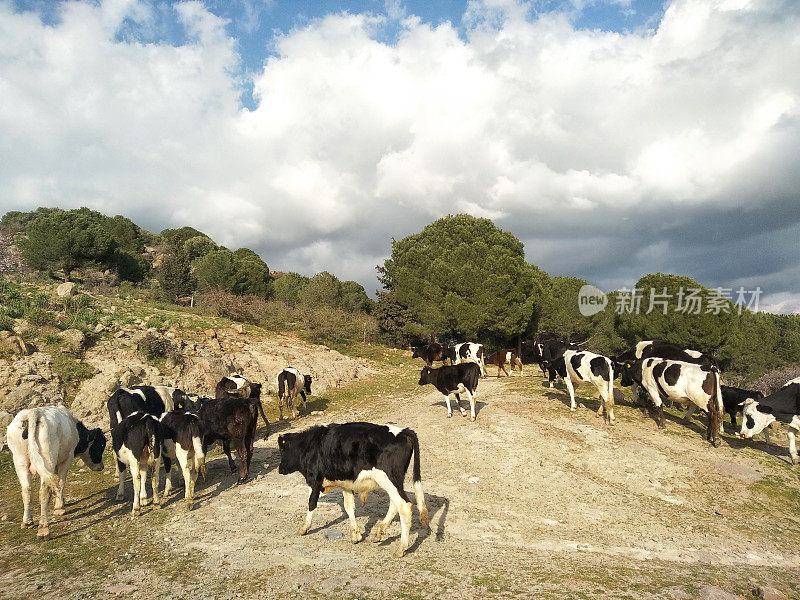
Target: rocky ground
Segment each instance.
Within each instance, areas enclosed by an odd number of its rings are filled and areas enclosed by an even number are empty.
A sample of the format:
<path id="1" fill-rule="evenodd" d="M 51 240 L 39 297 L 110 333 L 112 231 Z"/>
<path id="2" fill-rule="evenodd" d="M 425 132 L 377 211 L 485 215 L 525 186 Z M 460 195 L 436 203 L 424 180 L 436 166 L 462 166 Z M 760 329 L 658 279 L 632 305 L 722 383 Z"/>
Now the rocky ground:
<path id="1" fill-rule="evenodd" d="M 716 450 L 704 441 L 704 420 L 682 426 L 673 412 L 664 432 L 636 407 L 621 399 L 614 428 L 596 418 L 593 389 L 581 389 L 586 405 L 571 414 L 564 390 L 546 388 L 537 376 L 480 380 L 478 422 L 456 416 L 447 420 L 442 396 L 433 390 L 416 386 L 419 366 L 399 355 L 386 353 L 370 363 L 376 373 L 317 399 L 311 408 L 327 408 L 286 425 L 278 424 L 269 438 L 257 441 L 251 481 L 237 487 L 223 456 L 211 455 L 208 480 L 198 482 L 199 506 L 186 513 L 177 493 L 162 510 L 147 509 L 136 521 L 127 516 L 131 506 L 114 503 L 111 473 L 73 472 L 67 516 L 53 526 L 54 539 L 37 543 L 34 530 L 19 531 L 19 499 L 7 454 L 0 456 L 0 519 L 0 564 L 0 597 L 43 597 L 309 598 L 318 597 L 355 598 L 752 598 L 757 587 L 761 597 L 800 597 L 800 477 L 788 462 L 785 434 L 776 431 L 772 445 L 743 441 L 727 433 Z M 389 499 L 381 492 L 372 493 L 363 508 L 357 501 L 356 515 L 366 541 L 351 544 L 339 490 L 321 499 L 311 533 L 301 538 L 297 533 L 305 511 L 307 489 L 300 475 L 279 476 L 275 432 L 301 429 L 319 422 L 365 420 L 411 426 L 420 437 L 424 486 L 432 529 L 423 529 L 414 516 L 411 551 L 401 560 L 391 557 L 400 529 L 396 519 L 383 543 L 372 544 L 367 538 L 387 509 Z"/>

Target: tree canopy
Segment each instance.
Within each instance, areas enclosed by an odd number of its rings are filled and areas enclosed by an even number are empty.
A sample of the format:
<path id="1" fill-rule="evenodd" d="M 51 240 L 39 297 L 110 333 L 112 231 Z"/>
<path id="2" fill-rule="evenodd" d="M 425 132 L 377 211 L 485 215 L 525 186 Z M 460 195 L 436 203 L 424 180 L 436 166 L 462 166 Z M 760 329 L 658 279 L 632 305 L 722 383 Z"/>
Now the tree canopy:
<path id="1" fill-rule="evenodd" d="M 532 266 L 526 263 L 522 243 L 510 233 L 499 229 L 489 220 L 462 214 L 440 219 L 425 227 L 420 233 L 411 235 L 393 244 L 390 258 L 378 269 L 382 283 L 400 305 L 408 309 L 416 321 L 432 332 L 472 338 L 487 336 L 511 337 L 526 330 L 534 313 L 534 307 L 542 292 L 540 280 Z"/>

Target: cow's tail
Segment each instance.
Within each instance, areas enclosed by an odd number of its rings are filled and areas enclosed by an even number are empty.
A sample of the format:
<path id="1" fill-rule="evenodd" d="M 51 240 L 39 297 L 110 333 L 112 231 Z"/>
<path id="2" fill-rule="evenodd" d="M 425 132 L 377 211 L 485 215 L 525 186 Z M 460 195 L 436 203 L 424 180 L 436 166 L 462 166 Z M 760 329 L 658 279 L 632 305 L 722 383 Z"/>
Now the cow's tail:
<path id="1" fill-rule="evenodd" d="M 189 431 L 191 438 L 194 451 L 194 466 L 196 471 L 203 475 L 204 480 L 207 474 L 205 459 L 205 454 L 202 443 L 203 437 L 203 431 L 198 418 L 196 421 L 194 419 L 190 422 Z"/>
<path id="2" fill-rule="evenodd" d="M 148 441 L 147 445 L 143 448 L 142 455 L 140 458 L 140 462 L 147 463 L 150 456 L 151 456 L 155 459 L 159 459 L 161 455 L 161 450 L 160 435 L 158 435 L 157 428 L 160 424 L 153 419 L 147 418 L 145 421 L 145 430 Z"/>
<path id="3" fill-rule="evenodd" d="M 715 381 L 714 397 L 709 402 L 708 410 L 709 418 L 709 435 L 713 440 L 717 440 L 724 416 L 724 407 L 721 389 L 721 376 L 718 368 L 712 366 L 712 372 L 714 373 Z"/>
<path id="4" fill-rule="evenodd" d="M 418 438 L 415 432 L 410 429 L 406 429 L 412 443 L 413 457 L 413 478 L 414 488 L 420 523 L 424 526 L 429 526 L 429 517 L 427 508 L 425 502 L 421 478 L 420 453 Z"/>
<path id="5" fill-rule="evenodd" d="M 40 418 L 39 412 L 34 409 L 28 414 L 27 425 L 28 449 L 29 457 L 32 469 L 39 474 L 43 483 L 50 488 L 54 490 L 59 490 L 61 486 L 61 481 L 55 471 L 54 465 L 50 464 L 50 456 L 46 456 L 42 451 L 39 438 Z"/>
<path id="6" fill-rule="evenodd" d="M 281 378 L 281 374 L 279 373 L 276 379 L 276 381 L 278 392 L 278 398 L 280 401 L 283 397 L 285 392 L 285 378 Z"/>
<path id="7" fill-rule="evenodd" d="M 262 404 L 260 399 L 255 398 L 257 399 L 253 399 L 262 418 L 265 424 L 266 431 L 265 434 L 265 439 L 269 437 L 270 433 L 270 424 L 264 413 Z"/>

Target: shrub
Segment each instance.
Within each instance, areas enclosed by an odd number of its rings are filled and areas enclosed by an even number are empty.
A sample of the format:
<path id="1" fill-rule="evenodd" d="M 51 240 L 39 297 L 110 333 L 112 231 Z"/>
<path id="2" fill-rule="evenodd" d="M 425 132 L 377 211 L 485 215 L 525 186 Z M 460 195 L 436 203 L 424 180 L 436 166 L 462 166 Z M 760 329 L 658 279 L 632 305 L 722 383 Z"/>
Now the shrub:
<path id="1" fill-rule="evenodd" d="M 8 315 L 3 312 L 0 312 L 0 331 L 13 331 L 14 320 Z"/>
<path id="2" fill-rule="evenodd" d="M 261 296 L 252 295 L 238 296 L 215 288 L 198 298 L 198 305 L 203 313 L 208 315 L 226 318 L 234 321 L 256 325 L 274 330 L 293 328 L 295 318 L 293 310 L 283 302 L 275 301 L 266 301 Z"/>
<path id="3" fill-rule="evenodd" d="M 139 341 L 137 347 L 138 351 L 150 362 L 168 359 L 174 359 L 177 353 L 175 347 L 169 339 L 161 335 L 151 332 L 147 332 Z"/>
<path id="4" fill-rule="evenodd" d="M 762 392 L 766 395 L 769 395 L 784 385 L 788 381 L 800 376 L 800 365 L 795 365 L 773 370 L 752 382 L 749 387 Z"/>
<path id="5" fill-rule="evenodd" d="M 361 313 L 351 313 L 342 309 L 326 306 L 319 306 L 315 307 L 303 307 L 300 312 L 307 339 L 313 343 L 335 344 L 356 342 L 365 340 L 371 342 L 376 340 L 378 330 L 377 321 L 371 316 Z"/>

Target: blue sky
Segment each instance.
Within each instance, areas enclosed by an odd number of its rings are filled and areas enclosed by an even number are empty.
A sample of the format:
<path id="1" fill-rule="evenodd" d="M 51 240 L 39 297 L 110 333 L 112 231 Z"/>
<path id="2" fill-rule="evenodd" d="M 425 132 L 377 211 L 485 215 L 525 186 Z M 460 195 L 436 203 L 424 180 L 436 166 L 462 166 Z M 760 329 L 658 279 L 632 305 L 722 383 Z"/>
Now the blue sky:
<path id="1" fill-rule="evenodd" d="M 124 214 L 151 231 L 191 224 L 230 248 L 251 247 L 274 269 L 311 275 L 323 269 L 360 282 L 371 294 L 378 285 L 374 268 L 389 255 L 391 243 L 448 214 L 463 213 L 489 218 L 524 242 L 527 259 L 553 275 L 577 275 L 607 291 L 632 286 L 641 275 L 661 271 L 688 275 L 710 287 L 762 289 L 770 310 L 800 312 L 800 53 L 787 50 L 800 47 L 800 2 L 793 0 L 475 0 L 466 1 L 372 0 L 323 2 L 274 0 L 73 0 L 68 2 L 0 0 L 0 213 L 40 206 L 89 207 L 110 214 Z"/>

